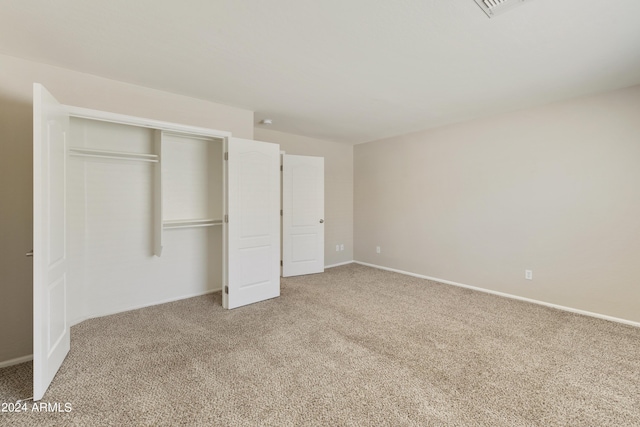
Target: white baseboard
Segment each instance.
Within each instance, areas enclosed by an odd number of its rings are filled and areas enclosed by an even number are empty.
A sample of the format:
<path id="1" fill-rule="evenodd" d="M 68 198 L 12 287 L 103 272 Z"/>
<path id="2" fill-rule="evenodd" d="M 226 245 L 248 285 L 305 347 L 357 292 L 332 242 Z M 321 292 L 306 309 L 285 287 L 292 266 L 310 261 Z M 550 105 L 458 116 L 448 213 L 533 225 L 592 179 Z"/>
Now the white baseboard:
<path id="1" fill-rule="evenodd" d="M 564 311 L 596 318 L 615 322 L 640 328 L 640 322 L 637 322 L 629 320 L 592 312 L 555 304 L 501 292 L 473 286 L 433 277 L 418 274 L 359 261 L 354 261 L 354 263 L 375 268 L 389 271 L 446 284 L 482 292 L 508 298 L 545 306 Z"/>
<path id="2" fill-rule="evenodd" d="M 33 356 L 32 354 L 21 357 L 9 360 L 0 362 L 0 369 L 11 366 L 19 364 L 33 360 Z"/>
<path id="3" fill-rule="evenodd" d="M 85 316 L 74 320 L 70 322 L 70 325 L 73 326 L 78 324 L 86 320 L 117 314 L 125 312 L 162 304 L 169 303 L 182 300 L 209 294 L 221 291 L 223 288 L 216 288 L 218 289 L 209 290 L 167 299 L 143 304 L 101 313 Z"/>
<path id="4" fill-rule="evenodd" d="M 351 264 L 355 262 L 353 260 L 349 260 L 351 261 L 348 261 L 340 263 L 330 265 L 326 265 L 325 268 L 326 269 L 332 268 L 336 267 Z"/>

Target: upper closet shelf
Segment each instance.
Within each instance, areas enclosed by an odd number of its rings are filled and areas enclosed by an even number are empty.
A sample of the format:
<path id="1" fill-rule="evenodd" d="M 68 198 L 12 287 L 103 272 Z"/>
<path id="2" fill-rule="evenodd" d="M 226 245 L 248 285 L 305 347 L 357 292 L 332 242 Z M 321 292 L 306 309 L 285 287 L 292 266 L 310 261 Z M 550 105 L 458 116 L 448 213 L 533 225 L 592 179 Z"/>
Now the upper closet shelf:
<path id="1" fill-rule="evenodd" d="M 83 148 L 69 148 L 69 155 L 75 156 L 101 158 L 121 160 L 136 161 L 156 163 L 158 162 L 158 156 L 154 154 L 137 153 L 102 150 Z"/>

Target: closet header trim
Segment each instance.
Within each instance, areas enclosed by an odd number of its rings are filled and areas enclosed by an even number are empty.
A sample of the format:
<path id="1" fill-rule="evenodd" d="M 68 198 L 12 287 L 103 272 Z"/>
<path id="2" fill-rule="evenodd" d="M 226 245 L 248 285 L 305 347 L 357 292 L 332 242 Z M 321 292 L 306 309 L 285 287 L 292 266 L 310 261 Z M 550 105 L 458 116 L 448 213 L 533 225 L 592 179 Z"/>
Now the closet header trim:
<path id="1" fill-rule="evenodd" d="M 203 136 L 215 138 L 227 138 L 232 136 L 230 132 L 214 130 L 206 128 L 185 125 L 137 117 L 72 106 L 65 105 L 63 106 L 71 117 L 95 120 L 155 129 L 197 136 Z"/>

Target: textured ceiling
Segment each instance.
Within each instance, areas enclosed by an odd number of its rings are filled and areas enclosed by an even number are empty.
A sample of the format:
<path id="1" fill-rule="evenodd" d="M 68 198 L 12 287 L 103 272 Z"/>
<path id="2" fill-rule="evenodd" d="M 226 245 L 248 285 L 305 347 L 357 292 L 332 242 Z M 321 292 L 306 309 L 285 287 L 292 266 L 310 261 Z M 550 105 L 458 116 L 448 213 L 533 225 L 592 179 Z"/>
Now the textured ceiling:
<path id="1" fill-rule="evenodd" d="M 531 0 L 505 14 L 489 20 L 473 0 L 179 0 L 0 0 L 0 53 L 25 58 L 135 84 L 253 110 L 256 119 L 273 118 L 272 129 L 329 140 L 358 143 L 602 91 L 640 84 L 640 0 L 617 0 L 604 3 L 593 0 Z"/>

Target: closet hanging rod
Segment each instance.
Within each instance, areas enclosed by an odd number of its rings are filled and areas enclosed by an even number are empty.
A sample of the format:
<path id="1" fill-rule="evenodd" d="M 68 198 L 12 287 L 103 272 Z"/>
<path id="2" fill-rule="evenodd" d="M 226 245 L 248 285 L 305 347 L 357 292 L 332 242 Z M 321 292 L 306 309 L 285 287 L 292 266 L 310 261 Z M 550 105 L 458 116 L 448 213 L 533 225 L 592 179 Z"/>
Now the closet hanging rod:
<path id="1" fill-rule="evenodd" d="M 74 153 L 70 153 L 70 155 L 78 157 L 87 157 L 107 159 L 121 160 L 130 161 L 135 161 L 151 163 L 158 163 L 158 160 L 138 158 L 129 158 L 121 156 L 94 155 L 88 154 Z"/>
<path id="2" fill-rule="evenodd" d="M 204 136 L 193 134 L 184 133 L 168 131 L 162 131 L 163 136 L 192 139 L 200 140 L 210 142 L 216 141 L 214 140 L 218 139 L 222 139 L 210 136 Z"/>
<path id="3" fill-rule="evenodd" d="M 166 229 L 188 228 L 203 227 L 207 227 L 211 226 L 222 225 L 223 221 L 220 219 L 204 219 L 200 220 L 171 220 L 163 221 L 163 228 Z"/>
<path id="4" fill-rule="evenodd" d="M 220 223 L 213 223 L 195 224 L 173 225 L 165 225 L 162 227 L 166 230 L 175 229 L 192 228 L 209 227 L 215 226 L 222 225 L 221 221 Z"/>
<path id="5" fill-rule="evenodd" d="M 102 150 L 79 148 L 69 148 L 69 154 L 73 156 L 91 157 L 98 158 L 103 158 L 121 160 L 137 161 L 157 163 L 158 161 L 158 156 L 154 154 L 136 153 Z"/>
<path id="6" fill-rule="evenodd" d="M 98 154 L 119 155 L 135 157 L 150 158 L 155 158 L 158 156 L 155 154 L 127 152 L 109 150 L 97 149 L 81 147 L 70 147 L 69 150 L 76 152 L 88 153 L 92 154 L 94 153 Z"/>
<path id="7" fill-rule="evenodd" d="M 221 222 L 222 220 L 223 219 L 208 218 L 205 218 L 201 219 L 186 219 L 164 220 L 163 223 L 166 224 L 174 224 L 195 223 L 204 223 Z"/>

